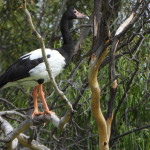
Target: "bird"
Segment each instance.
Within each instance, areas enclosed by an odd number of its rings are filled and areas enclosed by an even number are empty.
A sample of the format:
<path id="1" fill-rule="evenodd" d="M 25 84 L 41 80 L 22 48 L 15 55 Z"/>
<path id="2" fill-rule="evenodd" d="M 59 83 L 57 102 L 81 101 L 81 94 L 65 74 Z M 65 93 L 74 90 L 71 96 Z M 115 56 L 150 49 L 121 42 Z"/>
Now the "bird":
<path id="1" fill-rule="evenodd" d="M 13 86 L 17 86 L 19 85 L 29 87 L 34 87 L 33 94 L 34 109 L 32 114 L 31 116 L 33 119 L 34 115 L 41 115 L 42 113 L 45 118 L 45 114 L 49 114 L 51 117 L 51 119 L 54 112 L 49 110 L 44 94 L 43 89 L 43 84 L 49 82 L 50 80 L 49 76 L 47 72 L 46 68 L 42 55 L 41 48 L 34 50 L 22 56 L 11 65 L 8 67 L 4 73 L 0 75 L 0 88 L 5 88 Z M 54 78 L 62 72 L 69 64 L 73 55 L 74 50 L 74 46 L 72 38 L 70 34 L 69 22 L 74 19 L 88 19 L 88 16 L 85 15 L 79 12 L 72 6 L 71 6 L 66 9 L 66 10 L 62 16 L 60 23 L 60 28 L 63 40 L 63 43 L 61 48 L 55 49 L 45 48 L 45 51 L 47 59 L 51 69 L 52 74 Z M 39 112 L 38 107 L 38 103 L 37 101 L 38 93 L 42 101 L 44 109 L 44 112 Z"/>

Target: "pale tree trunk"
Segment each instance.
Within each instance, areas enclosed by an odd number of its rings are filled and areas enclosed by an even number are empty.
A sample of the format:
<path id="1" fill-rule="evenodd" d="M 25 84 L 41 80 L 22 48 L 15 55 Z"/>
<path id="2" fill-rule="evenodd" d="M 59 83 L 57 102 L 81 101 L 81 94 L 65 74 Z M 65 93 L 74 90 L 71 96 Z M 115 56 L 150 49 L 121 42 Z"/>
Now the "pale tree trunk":
<path id="1" fill-rule="evenodd" d="M 136 15 L 136 11 L 137 11 L 142 2 L 142 0 L 137 2 L 130 15 L 118 28 L 116 31 L 115 36 L 111 39 L 114 39 L 110 42 L 109 40 L 110 36 L 109 28 L 110 16 L 113 12 L 112 13 L 112 8 L 110 8 L 110 3 L 115 3 L 114 1 L 102 0 L 94 0 L 94 5 L 93 36 L 93 46 L 92 51 L 91 62 L 89 68 L 88 79 L 92 94 L 91 95 L 92 99 L 91 106 L 92 112 L 95 119 L 98 127 L 99 143 L 99 149 L 102 150 L 108 150 L 109 148 L 109 142 L 111 131 L 111 126 L 113 118 L 113 111 L 115 98 L 117 90 L 117 79 L 115 71 L 115 58 L 117 46 L 118 46 L 120 37 L 125 34 L 128 29 L 135 23 L 139 16 L 140 15 Z M 110 90 L 110 94 L 107 113 L 106 116 L 106 120 L 104 117 L 101 109 L 100 102 L 101 88 L 100 90 L 99 84 L 97 79 L 98 73 L 98 72 L 102 70 L 99 69 L 107 53 L 108 49 L 108 47 L 112 42 L 112 46 L 110 50 L 109 59 L 109 72 Z M 101 78 L 100 81 L 102 80 Z"/>

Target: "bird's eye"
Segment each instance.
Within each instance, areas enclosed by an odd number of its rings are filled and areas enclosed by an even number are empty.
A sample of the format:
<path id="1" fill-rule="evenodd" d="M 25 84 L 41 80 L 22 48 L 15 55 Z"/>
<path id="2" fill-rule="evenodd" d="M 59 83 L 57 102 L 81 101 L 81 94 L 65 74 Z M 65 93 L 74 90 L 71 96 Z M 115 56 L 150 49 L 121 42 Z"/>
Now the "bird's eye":
<path id="1" fill-rule="evenodd" d="M 73 12 L 76 13 L 76 11 Z"/>

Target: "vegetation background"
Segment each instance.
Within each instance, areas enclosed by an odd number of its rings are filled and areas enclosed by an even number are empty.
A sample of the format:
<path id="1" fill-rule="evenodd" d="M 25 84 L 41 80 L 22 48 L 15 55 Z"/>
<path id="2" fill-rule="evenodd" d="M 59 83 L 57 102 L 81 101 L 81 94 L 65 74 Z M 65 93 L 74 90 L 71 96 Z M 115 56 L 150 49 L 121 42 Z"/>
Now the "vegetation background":
<path id="1" fill-rule="evenodd" d="M 115 150 L 150 150 L 150 133 L 149 129 L 150 125 L 150 48 L 150 4 L 146 5 L 150 0 L 144 0 L 140 8 L 142 12 L 137 20 L 121 38 L 117 50 L 115 63 L 118 85 L 114 108 L 114 116 L 110 141 L 110 149 Z M 82 44 L 78 47 L 78 51 L 73 58 L 72 62 L 64 72 L 56 78 L 59 88 L 63 90 L 76 111 L 72 116 L 67 126 L 65 131 L 61 131 L 55 128 L 51 122 L 46 124 L 45 126 L 39 125 L 26 131 L 26 134 L 35 139 L 40 143 L 52 149 L 77 150 L 98 150 L 98 139 L 97 126 L 91 112 L 91 92 L 88 86 L 88 80 L 87 80 L 90 56 L 85 56 L 86 53 L 91 50 L 93 40 L 92 23 L 84 20 L 75 20 L 74 25 L 71 29 L 71 33 L 76 47 L 76 45 L 79 40 L 80 35 L 86 32 Z M 40 47 L 40 44 L 36 37 L 32 33 L 25 14 L 21 6 L 23 1 L 19 0 L 6 0 L 8 1 L 0 0 L 0 73 L 1 73 L 22 55 Z M 47 48 L 57 48 L 62 46 L 62 39 L 59 27 L 60 18 L 57 22 L 60 8 L 63 7 L 63 13 L 67 5 L 73 5 L 78 11 L 87 15 L 87 16 L 91 16 L 93 12 L 93 0 L 76 0 L 72 1 L 62 0 L 28 0 L 28 5 L 27 6 L 31 14 L 35 26 L 38 31 L 45 39 L 45 44 Z M 12 87 L 0 91 L 0 111 L 15 110 L 21 113 L 30 115 L 33 110 L 32 89 L 20 87 Z M 114 12 L 110 17 L 110 25 L 111 39 L 112 41 L 116 31 L 119 26 L 130 14 L 136 2 L 137 1 L 129 0 L 120 1 L 120 0 L 109 8 L 114 9 Z M 98 76 L 101 89 L 101 106 L 104 117 L 108 108 L 108 103 L 110 95 L 109 66 L 109 52 L 108 52 Z M 64 115 L 66 108 L 55 92 L 52 86 L 49 83 L 44 86 L 45 95 L 50 108 L 60 117 Z M 3 117 L 15 128 L 24 120 L 21 117 L 16 115 L 4 115 Z M 3 148 L 4 143 L 0 141 L 0 149 Z M 24 146 L 20 145 L 19 144 L 18 149 L 24 149 Z M 0 131 L 0 137 L 4 137 L 2 131 Z"/>

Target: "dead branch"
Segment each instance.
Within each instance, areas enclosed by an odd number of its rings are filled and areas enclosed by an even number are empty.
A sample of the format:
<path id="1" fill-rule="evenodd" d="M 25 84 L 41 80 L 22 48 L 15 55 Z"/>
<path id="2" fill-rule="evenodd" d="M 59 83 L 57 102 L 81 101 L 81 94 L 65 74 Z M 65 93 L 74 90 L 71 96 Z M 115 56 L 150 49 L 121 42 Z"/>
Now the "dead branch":
<path id="1" fill-rule="evenodd" d="M 51 150 L 45 146 L 34 140 L 30 141 L 30 137 L 25 135 L 26 134 L 20 133 L 18 137 L 17 137 L 20 144 L 24 145 L 24 146 L 29 148 L 33 150 Z"/>
<path id="2" fill-rule="evenodd" d="M 17 115 L 25 119 L 26 117 L 26 116 L 14 110 L 10 111 L 2 111 L 0 112 L 0 116 L 7 115 Z"/>
<path id="3" fill-rule="evenodd" d="M 132 130 L 122 134 L 111 139 L 110 138 L 110 142 L 114 142 L 115 141 L 119 138 L 120 138 L 129 134 L 131 134 L 138 131 L 148 128 L 150 128 L 150 124 L 146 125 L 145 125 L 141 127 L 134 129 L 132 129 Z"/>
<path id="4" fill-rule="evenodd" d="M 0 98 L 0 102 L 1 101 L 4 103 L 6 103 L 12 107 L 12 108 L 17 109 L 17 107 L 13 104 L 7 100 L 3 98 Z"/>
<path id="5" fill-rule="evenodd" d="M 116 118 L 117 112 L 118 112 L 120 107 L 123 102 L 124 98 L 125 100 L 126 94 L 130 88 L 130 87 L 137 72 L 139 68 L 139 62 L 135 60 L 136 62 L 136 66 L 135 70 L 131 75 L 131 77 L 128 83 L 127 84 L 126 89 L 121 99 L 120 101 L 119 99 L 118 106 L 117 105 L 116 109 L 114 113 L 114 118 Z"/>
<path id="6" fill-rule="evenodd" d="M 12 126 L 5 120 L 0 116 L 0 127 L 3 132 L 7 138 L 8 135 L 9 137 L 9 135 L 13 130 Z M 7 144 L 7 148 L 8 150 L 12 150 L 16 148 L 18 144 L 18 142 L 17 138 L 14 138 L 11 142 L 7 142 L 6 146 Z M 4 141 L 2 142 L 6 141 L 4 139 L 0 139 L 0 141 Z"/>
<path id="7" fill-rule="evenodd" d="M 50 149 L 34 140 L 30 141 L 30 137 L 25 135 L 21 133 L 20 133 L 19 129 L 23 130 L 22 129 L 23 126 L 24 130 L 31 124 L 32 124 L 32 120 L 31 119 L 27 120 L 20 125 L 17 129 L 13 129 L 13 127 L 4 119 L 0 116 L 0 126 L 5 135 L 5 139 L 0 139 L 0 141 L 2 141 L 7 143 L 7 149 L 9 150 L 13 150 L 17 147 L 18 143 L 19 140 L 19 144 L 20 143 L 26 147 L 30 148 L 34 150 L 50 150 Z"/>
<path id="8" fill-rule="evenodd" d="M 115 98 L 117 90 L 117 83 L 115 69 L 115 57 L 117 48 L 119 41 L 120 36 L 124 34 L 125 34 L 125 33 L 135 22 L 140 15 L 138 14 L 137 16 L 136 11 L 137 11 L 139 7 L 142 2 L 142 0 L 141 1 L 137 1 L 137 2 L 130 16 L 120 25 L 115 34 L 114 41 L 113 39 L 112 47 L 110 51 L 109 60 L 110 64 L 109 62 L 109 79 L 111 84 L 110 87 L 110 96 L 109 101 L 107 114 L 107 118 L 113 117 L 113 111 Z M 116 117 L 116 113 L 115 111 L 115 115 Z"/>
<path id="9" fill-rule="evenodd" d="M 130 15 L 124 22 L 120 25 L 115 34 L 115 36 L 119 36 L 118 37 L 122 35 L 126 32 L 127 32 L 127 31 L 137 20 L 140 16 L 142 12 L 141 10 L 141 13 L 136 13 L 136 12 L 143 1 L 144 0 L 138 0 L 135 5 L 135 7 L 133 7 L 132 13 Z M 147 5 L 144 6 L 147 7 Z M 149 3 L 148 1 L 147 4 Z"/>

